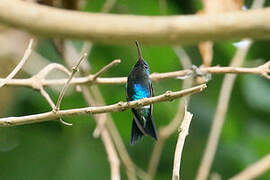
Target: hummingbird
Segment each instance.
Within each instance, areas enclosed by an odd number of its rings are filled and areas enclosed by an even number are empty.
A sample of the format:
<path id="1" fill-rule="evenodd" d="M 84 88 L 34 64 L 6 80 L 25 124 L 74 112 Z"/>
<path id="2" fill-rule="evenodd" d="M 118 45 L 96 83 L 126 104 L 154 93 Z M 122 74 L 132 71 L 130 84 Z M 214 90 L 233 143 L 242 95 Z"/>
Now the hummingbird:
<path id="1" fill-rule="evenodd" d="M 127 101 L 134 101 L 139 99 L 152 97 L 154 96 L 153 91 L 152 82 L 150 78 L 149 79 L 150 71 L 149 66 L 145 60 L 143 59 L 138 41 L 135 41 L 138 53 L 138 60 L 129 74 L 127 80 L 126 89 L 127 97 Z M 137 108 L 132 108 L 133 118 L 131 134 L 131 145 L 133 145 L 143 136 L 147 135 L 152 137 L 156 140 L 158 139 L 153 117 L 152 118 L 153 104 Z"/>

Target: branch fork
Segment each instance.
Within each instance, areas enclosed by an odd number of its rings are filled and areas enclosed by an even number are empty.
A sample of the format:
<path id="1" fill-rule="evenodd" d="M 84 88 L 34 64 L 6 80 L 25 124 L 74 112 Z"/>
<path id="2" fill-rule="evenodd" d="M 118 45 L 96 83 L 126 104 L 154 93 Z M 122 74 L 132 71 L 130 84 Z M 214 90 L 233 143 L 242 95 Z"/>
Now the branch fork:
<path id="1" fill-rule="evenodd" d="M 56 114 L 57 116 L 60 109 L 60 106 L 65 93 L 69 86 L 72 79 L 79 70 L 79 66 L 82 62 L 82 61 L 86 59 L 87 55 L 85 52 L 82 57 L 80 59 L 76 65 L 77 66 L 72 67 L 72 72 L 69 77 L 62 89 L 59 96 L 56 106 L 53 108 L 52 112 Z M 68 122 L 63 121 L 61 117 L 59 117 L 60 122 L 61 122 L 66 125 L 71 126 L 73 125 L 70 123 L 66 123 Z"/>
<path id="2" fill-rule="evenodd" d="M 270 79 L 270 61 L 268 61 L 268 62 L 258 67 L 257 67 L 261 73 L 261 76 L 266 77 L 264 78 Z"/>

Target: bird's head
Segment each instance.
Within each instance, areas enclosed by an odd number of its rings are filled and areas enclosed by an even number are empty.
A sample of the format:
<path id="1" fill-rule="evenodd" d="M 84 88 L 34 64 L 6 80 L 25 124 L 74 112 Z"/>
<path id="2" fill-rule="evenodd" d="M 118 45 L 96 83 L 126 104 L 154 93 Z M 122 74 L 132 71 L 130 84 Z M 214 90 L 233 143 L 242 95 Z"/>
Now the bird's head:
<path id="1" fill-rule="evenodd" d="M 135 65 L 134 66 L 135 69 L 142 69 L 146 71 L 149 76 L 150 73 L 149 69 L 150 69 L 148 64 L 143 58 L 141 54 L 140 46 L 139 45 L 138 41 L 135 41 L 136 47 L 137 47 L 138 55 L 138 59 Z"/>

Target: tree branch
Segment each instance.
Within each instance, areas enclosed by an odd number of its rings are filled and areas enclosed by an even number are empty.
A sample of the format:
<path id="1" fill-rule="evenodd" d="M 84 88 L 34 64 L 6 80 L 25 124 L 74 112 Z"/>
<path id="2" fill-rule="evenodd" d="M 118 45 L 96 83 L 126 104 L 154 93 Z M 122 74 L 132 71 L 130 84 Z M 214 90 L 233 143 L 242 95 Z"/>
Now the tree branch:
<path id="1" fill-rule="evenodd" d="M 118 64 L 121 63 L 121 60 L 118 59 L 113 61 L 112 62 L 105 66 L 99 71 L 95 74 L 93 75 L 91 79 L 94 81 L 98 78 L 97 77 L 101 76 L 100 75 L 104 73 L 108 70 L 113 66 Z"/>
<path id="2" fill-rule="evenodd" d="M 209 40 L 213 41 L 218 40 L 223 40 L 247 38 L 254 38 L 261 39 L 270 38 L 270 9 L 266 8 L 262 10 L 253 10 L 242 12 L 240 11 L 213 15 L 195 15 L 181 16 L 159 17 L 124 15 L 115 15 L 77 12 L 73 11 L 54 8 L 16 0 L 0 0 L 0 22 L 7 25 L 23 29 L 34 34 L 55 37 L 59 37 L 85 39 L 89 40 L 93 42 L 116 44 L 133 43 L 136 39 L 143 43 L 160 44 L 172 44 L 197 43 L 203 41 Z"/>
<path id="3" fill-rule="evenodd" d="M 204 67 L 198 68 L 198 71 L 205 73 L 218 74 L 228 73 L 239 74 L 253 74 L 262 76 L 268 79 L 270 79 L 270 61 L 268 61 L 268 62 L 260 66 L 253 68 L 230 67 Z M 89 84 L 87 83 L 94 84 L 125 84 L 128 78 L 124 77 L 120 77 L 102 78 L 98 77 L 95 79 L 96 74 L 94 75 L 90 75 L 83 77 L 81 77 L 73 78 L 70 83 L 71 85 L 74 84 L 78 85 L 81 84 Z M 165 79 L 173 78 L 186 77 L 191 75 L 195 72 L 194 71 L 190 69 L 186 69 L 188 70 L 183 70 L 171 72 L 161 73 L 153 73 L 149 76 L 151 77 L 152 81 L 157 81 Z M 6 86 L 26 86 L 30 87 L 35 88 L 35 83 L 32 78 L 27 78 L 29 79 L 12 79 L 6 83 Z M 59 79 L 47 80 L 45 79 L 41 82 L 43 87 L 44 86 L 63 85 L 69 79 Z M 4 81 L 4 79 L 0 77 L 0 82 Z M 116 61 L 116 65 L 118 63 L 117 59 Z M 111 64 L 107 65 L 108 66 Z"/>
<path id="4" fill-rule="evenodd" d="M 114 112 L 119 111 L 123 111 L 127 109 L 140 107 L 156 103 L 167 101 L 171 101 L 174 99 L 178 98 L 195 93 L 200 92 L 206 88 L 206 87 L 205 83 L 201 85 L 197 86 L 187 89 L 179 91 L 174 92 L 168 91 L 165 93 L 161 95 L 149 98 L 146 98 L 135 101 L 127 102 L 119 102 L 115 104 L 105 106 L 95 107 L 90 107 L 74 109 L 66 110 L 60 110 L 56 112 L 49 112 L 32 115 L 17 117 L 0 118 L 0 127 L 4 127 L 20 125 L 40 122 L 47 121 L 57 118 L 58 118 L 75 115 L 86 114 L 96 114 Z"/>
<path id="5" fill-rule="evenodd" d="M 14 69 L 4 80 L 0 81 L 0 88 L 2 87 L 9 81 L 13 78 L 22 67 L 28 59 L 31 54 L 32 50 L 33 42 L 34 40 L 32 39 L 31 38 L 28 46 L 27 49 L 26 49 L 24 54 L 22 58 L 19 63 Z"/>
<path id="6" fill-rule="evenodd" d="M 215 74 L 223 74 L 227 73 L 236 74 L 253 74 L 262 76 L 268 79 L 270 79 L 270 61 L 269 61 L 264 64 L 257 67 L 252 68 L 238 67 L 221 67 L 217 66 L 204 68 L 205 67 L 200 68 L 201 71 L 206 73 Z"/>
<path id="7" fill-rule="evenodd" d="M 254 178 L 258 177 L 264 173 L 269 169 L 270 169 L 270 154 L 267 155 L 257 162 L 253 164 L 252 164 L 244 170 L 238 174 L 231 178 L 229 179 L 232 180 L 247 180 L 256 179 Z"/>
<path id="8" fill-rule="evenodd" d="M 181 126 L 179 130 L 179 134 L 177 143 L 175 151 L 174 160 L 174 164 L 173 171 L 172 180 L 179 180 L 180 178 L 180 166 L 182 153 L 185 141 L 185 139 L 188 134 L 189 128 L 193 114 L 192 114 L 187 111 L 187 107 L 185 107 L 185 113 L 184 118 L 182 122 Z"/>

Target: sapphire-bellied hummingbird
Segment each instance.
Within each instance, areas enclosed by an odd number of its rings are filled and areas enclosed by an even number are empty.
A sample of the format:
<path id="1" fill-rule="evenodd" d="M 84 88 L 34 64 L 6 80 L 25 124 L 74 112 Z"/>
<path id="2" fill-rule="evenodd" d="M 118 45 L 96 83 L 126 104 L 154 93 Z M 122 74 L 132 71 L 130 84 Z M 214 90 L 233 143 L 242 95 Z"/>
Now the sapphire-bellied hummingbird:
<path id="1" fill-rule="evenodd" d="M 150 71 L 149 67 L 147 63 L 142 57 L 140 48 L 138 42 L 136 41 L 136 45 L 138 53 L 138 59 L 136 63 L 128 76 L 126 88 L 127 95 L 127 99 L 128 101 L 132 101 L 144 98 L 152 97 L 153 96 L 153 91 L 152 82 L 149 77 L 150 73 Z M 153 104 L 145 106 L 138 108 L 132 108 L 133 116 L 132 128 L 131 133 L 131 143 L 132 145 L 136 143 L 142 136 L 147 135 L 151 136 L 152 137 L 156 140 L 157 140 L 157 134 L 154 122 L 152 116 Z"/>

